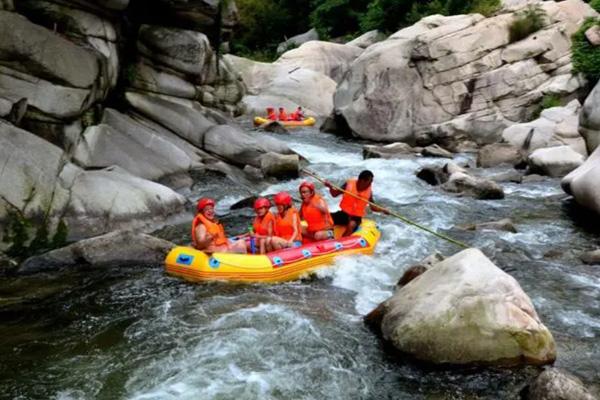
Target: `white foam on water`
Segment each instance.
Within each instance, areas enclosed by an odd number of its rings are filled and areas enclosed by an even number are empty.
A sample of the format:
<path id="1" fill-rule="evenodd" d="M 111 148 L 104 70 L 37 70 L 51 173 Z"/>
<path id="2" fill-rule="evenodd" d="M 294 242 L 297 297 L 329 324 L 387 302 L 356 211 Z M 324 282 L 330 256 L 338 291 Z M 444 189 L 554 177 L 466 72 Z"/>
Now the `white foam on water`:
<path id="1" fill-rule="evenodd" d="M 556 186 L 550 186 L 546 184 L 530 183 L 514 184 L 516 183 L 507 183 L 503 184 L 505 195 L 518 196 L 527 198 L 538 199 L 544 197 L 548 197 L 556 195 L 565 194 L 563 190 L 561 189 L 559 180 Z"/>
<path id="2" fill-rule="evenodd" d="M 565 324 L 570 326 L 577 327 L 578 331 L 582 337 L 595 337 L 598 335 L 600 328 L 600 321 L 581 310 L 569 310 L 565 311 L 559 310 L 558 315 L 559 319 Z"/>

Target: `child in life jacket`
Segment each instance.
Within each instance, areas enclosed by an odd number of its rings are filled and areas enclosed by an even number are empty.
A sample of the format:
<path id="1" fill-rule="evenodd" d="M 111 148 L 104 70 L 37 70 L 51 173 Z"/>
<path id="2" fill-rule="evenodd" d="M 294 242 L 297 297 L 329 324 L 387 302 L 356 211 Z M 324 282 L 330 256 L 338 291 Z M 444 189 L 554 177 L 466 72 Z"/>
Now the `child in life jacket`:
<path id="1" fill-rule="evenodd" d="M 299 212 L 293 207 L 291 194 L 285 192 L 280 192 L 273 197 L 278 211 L 275 217 L 275 235 L 269 242 L 269 246 L 270 250 L 277 250 L 290 247 L 301 246 L 302 242 L 302 236 Z"/>

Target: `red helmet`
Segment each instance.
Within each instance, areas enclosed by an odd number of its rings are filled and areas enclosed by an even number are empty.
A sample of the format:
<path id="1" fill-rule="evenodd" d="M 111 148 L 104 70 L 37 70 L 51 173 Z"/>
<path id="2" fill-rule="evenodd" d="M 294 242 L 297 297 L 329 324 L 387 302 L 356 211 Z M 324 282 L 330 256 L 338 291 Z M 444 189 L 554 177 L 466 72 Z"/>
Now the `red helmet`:
<path id="1" fill-rule="evenodd" d="M 299 188 L 299 192 L 303 187 L 306 187 L 314 193 L 315 191 L 315 187 L 314 183 L 306 181 L 304 181 L 300 184 Z"/>
<path id="2" fill-rule="evenodd" d="M 289 206 L 293 205 L 292 204 L 292 198 L 290 194 L 286 192 L 278 192 L 274 197 L 274 201 L 276 205 Z"/>
<path id="3" fill-rule="evenodd" d="M 258 197 L 254 203 L 254 210 L 264 207 L 270 208 L 271 204 L 269 200 L 267 198 L 261 197 L 259 199 Z"/>
<path id="4" fill-rule="evenodd" d="M 215 202 L 213 199 L 209 198 L 202 198 L 198 201 L 197 206 L 197 210 L 198 212 L 202 212 L 205 207 L 209 206 L 209 205 L 214 207 L 215 206 Z"/>

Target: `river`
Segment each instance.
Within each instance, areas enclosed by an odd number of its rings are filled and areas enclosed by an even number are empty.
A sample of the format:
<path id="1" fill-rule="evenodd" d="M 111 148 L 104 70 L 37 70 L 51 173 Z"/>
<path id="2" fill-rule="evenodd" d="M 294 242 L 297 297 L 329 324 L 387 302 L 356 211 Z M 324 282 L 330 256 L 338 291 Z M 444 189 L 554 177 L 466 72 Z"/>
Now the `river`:
<path id="1" fill-rule="evenodd" d="M 520 389 L 539 372 L 537 368 L 438 370 L 387 355 L 378 339 L 362 324 L 363 316 L 391 295 L 394 285 L 407 267 L 437 250 L 448 256 L 458 249 L 389 216 L 374 215 L 383 233 L 375 255 L 338 259 L 335 265 L 306 280 L 276 285 L 190 284 L 165 275 L 161 265 L 146 267 L 83 268 L 76 270 L 25 277 L 4 278 L 0 288 L 0 398 L 15 399 L 480 399 L 516 398 Z M 556 365 L 580 377 L 587 384 L 600 383 L 600 268 L 580 263 L 579 253 L 599 246 L 599 229 L 565 197 L 556 178 L 528 184 L 504 184 L 506 200 L 485 201 L 457 197 L 434 188 L 414 177 L 418 166 L 446 161 L 422 158 L 407 160 L 361 159 L 361 145 L 305 128 L 285 137 L 289 145 L 309 160 L 314 171 L 338 184 L 366 168 L 375 172 L 374 199 L 410 218 L 478 247 L 500 267 L 515 277 L 531 298 L 543 322 L 551 329 L 559 348 Z M 218 209 L 231 232 L 240 233 L 252 215 L 249 209 L 229 213 L 229 206 L 248 193 L 220 177 L 211 177 L 184 193 L 193 200 L 207 193 L 221 200 Z M 519 233 L 458 230 L 455 225 L 495 220 L 511 216 Z M 164 228 L 156 234 L 182 244 L 189 239 L 187 224 Z M 271 186 L 264 193 L 273 193 L 283 189 L 295 192 L 300 179 Z M 457 159 L 472 162 L 473 156 L 461 155 Z M 339 203 L 326 195 L 333 209 Z"/>

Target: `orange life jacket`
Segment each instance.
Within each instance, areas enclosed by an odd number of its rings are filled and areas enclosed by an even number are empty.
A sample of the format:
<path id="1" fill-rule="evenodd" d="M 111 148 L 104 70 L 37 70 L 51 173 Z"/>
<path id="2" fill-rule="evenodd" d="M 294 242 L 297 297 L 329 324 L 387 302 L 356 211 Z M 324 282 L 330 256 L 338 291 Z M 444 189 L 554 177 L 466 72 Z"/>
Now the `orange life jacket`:
<path id="1" fill-rule="evenodd" d="M 272 112 L 269 112 L 267 117 L 269 120 L 273 120 L 273 121 L 277 120 L 277 116 L 275 112 L 274 111 L 270 111 Z"/>
<path id="2" fill-rule="evenodd" d="M 273 231 L 275 224 L 275 218 L 271 212 L 267 210 L 267 212 L 262 218 L 257 216 L 254 220 L 253 225 L 254 232 L 259 235 L 265 236 L 269 234 L 268 228 L 270 223 L 273 222 Z"/>
<path id="3" fill-rule="evenodd" d="M 370 185 L 367 189 L 360 192 L 357 189 L 357 179 L 351 179 L 346 182 L 345 190 L 365 200 L 359 200 L 356 198 L 345 193 L 340 204 L 340 208 L 349 215 L 354 216 L 361 217 L 365 216 L 366 212 L 367 201 L 371 198 L 372 191 Z"/>
<path id="4" fill-rule="evenodd" d="M 286 112 L 283 110 L 279 112 L 279 120 L 282 121 L 287 121 L 288 119 Z"/>
<path id="5" fill-rule="evenodd" d="M 285 211 L 285 215 L 283 218 L 278 212 L 275 218 L 275 232 L 277 236 L 289 241 L 292 237 L 294 232 L 294 228 L 293 217 L 296 216 L 296 229 L 298 233 L 295 239 L 297 241 L 302 241 L 300 218 L 298 211 L 293 207 L 291 207 Z"/>
<path id="6" fill-rule="evenodd" d="M 203 215 L 201 213 L 197 214 L 192 223 L 192 239 L 194 246 L 196 242 L 196 228 L 199 224 L 203 224 L 209 234 L 213 236 L 212 245 L 216 246 L 220 246 L 228 243 L 222 224 L 213 222 L 209 220 Z"/>
<path id="7" fill-rule="evenodd" d="M 316 207 L 319 202 L 323 200 L 321 196 L 315 193 L 308 204 L 303 202 L 301 208 L 301 213 L 302 217 L 307 223 L 307 230 L 310 232 L 316 232 L 333 228 L 333 221 L 331 216 L 328 210 L 326 214 L 324 214 Z"/>

